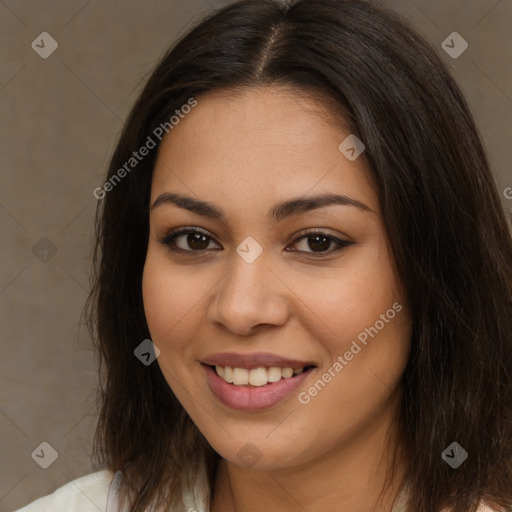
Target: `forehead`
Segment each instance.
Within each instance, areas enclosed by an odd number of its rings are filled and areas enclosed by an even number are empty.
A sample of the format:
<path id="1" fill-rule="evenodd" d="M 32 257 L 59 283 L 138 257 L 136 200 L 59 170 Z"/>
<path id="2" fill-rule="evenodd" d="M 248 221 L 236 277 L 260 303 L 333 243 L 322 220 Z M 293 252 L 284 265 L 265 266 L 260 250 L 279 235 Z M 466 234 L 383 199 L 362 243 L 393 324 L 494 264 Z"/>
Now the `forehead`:
<path id="1" fill-rule="evenodd" d="M 374 210 L 378 209 L 377 198 L 373 192 L 364 155 L 351 162 L 339 150 L 340 143 L 351 133 L 338 109 L 328 102 L 323 103 L 279 87 L 264 87 L 235 92 L 219 91 L 197 98 L 198 105 L 181 120 L 162 141 L 154 171 L 151 198 L 152 202 L 159 194 L 171 190 L 197 196 L 214 202 L 239 201 L 239 207 L 250 207 L 251 201 L 261 201 L 264 197 L 270 202 L 293 196 L 335 191 L 353 196 L 364 201 Z"/>

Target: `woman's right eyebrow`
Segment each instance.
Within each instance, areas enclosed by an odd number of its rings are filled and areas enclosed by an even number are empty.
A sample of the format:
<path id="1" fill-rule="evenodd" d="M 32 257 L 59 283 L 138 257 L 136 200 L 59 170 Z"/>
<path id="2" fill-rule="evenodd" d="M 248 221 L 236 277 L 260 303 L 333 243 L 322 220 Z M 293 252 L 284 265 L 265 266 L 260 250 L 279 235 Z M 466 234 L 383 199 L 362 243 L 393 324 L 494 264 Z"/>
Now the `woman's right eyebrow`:
<path id="1" fill-rule="evenodd" d="M 347 206 L 354 207 L 362 211 L 377 214 L 370 207 L 358 200 L 345 195 L 328 193 L 312 196 L 305 196 L 294 198 L 280 202 L 274 205 L 269 212 L 268 217 L 275 222 L 279 222 L 285 218 L 316 209 L 333 205 Z M 176 193 L 170 192 L 165 192 L 157 197 L 151 206 L 151 210 L 165 204 L 170 204 L 187 210 L 200 215 L 221 221 L 227 223 L 227 215 L 219 208 L 211 203 L 191 197 Z"/>

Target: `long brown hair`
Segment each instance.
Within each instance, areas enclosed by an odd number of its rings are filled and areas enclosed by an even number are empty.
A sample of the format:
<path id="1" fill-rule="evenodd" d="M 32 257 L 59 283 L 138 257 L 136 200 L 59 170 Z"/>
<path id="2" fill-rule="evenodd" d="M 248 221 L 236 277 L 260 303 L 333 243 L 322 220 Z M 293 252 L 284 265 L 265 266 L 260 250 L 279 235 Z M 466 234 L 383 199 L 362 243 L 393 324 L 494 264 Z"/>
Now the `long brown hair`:
<path id="1" fill-rule="evenodd" d="M 406 290 L 414 323 L 410 358 L 403 377 L 404 397 L 399 420 L 401 437 L 409 462 L 407 483 L 411 494 L 407 512 L 436 512 L 447 505 L 455 512 L 473 512 L 480 498 L 498 508 L 512 505 L 512 243 L 510 231 L 478 131 L 462 94 L 435 51 L 392 12 L 363 0 L 301 0 L 287 3 L 274 0 L 242 0 L 209 15 L 182 37 L 159 62 L 130 113 L 112 158 L 107 178 L 123 176 L 105 188 L 98 206 L 94 283 L 89 300 L 89 316 L 101 363 L 101 408 L 95 446 L 100 465 L 124 472 L 123 494 L 129 499 L 131 512 L 141 512 L 150 503 L 162 506 L 180 498 L 186 469 L 204 457 L 211 482 L 218 458 L 171 391 L 157 364 L 145 367 L 133 354 L 135 348 L 150 335 L 144 314 L 141 284 L 149 231 L 148 205 L 156 147 L 129 172 L 118 173 L 152 133 L 192 98 L 201 102 L 201 95 L 214 90 L 274 85 L 290 86 L 299 93 L 309 91 L 338 105 L 353 133 L 363 141 L 399 276 Z M 440 454 L 455 440 L 470 454 L 456 471 L 443 461 Z"/>

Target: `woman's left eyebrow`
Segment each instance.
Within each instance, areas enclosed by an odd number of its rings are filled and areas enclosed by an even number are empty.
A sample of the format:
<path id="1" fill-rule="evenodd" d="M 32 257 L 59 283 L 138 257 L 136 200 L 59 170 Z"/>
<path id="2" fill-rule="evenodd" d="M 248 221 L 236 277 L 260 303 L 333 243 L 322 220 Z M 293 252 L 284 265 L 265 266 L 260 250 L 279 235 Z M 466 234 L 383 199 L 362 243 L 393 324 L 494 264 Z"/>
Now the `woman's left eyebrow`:
<path id="1" fill-rule="evenodd" d="M 283 201 L 274 205 L 269 212 L 268 217 L 273 221 L 278 222 L 290 216 L 320 208 L 335 205 L 348 206 L 357 208 L 365 212 L 375 213 L 370 207 L 358 200 L 345 195 L 328 193 L 319 195 L 299 197 Z M 228 219 L 226 215 L 220 208 L 211 203 L 191 197 L 176 193 L 170 192 L 165 192 L 157 197 L 150 209 L 154 209 L 164 204 L 172 204 L 180 208 L 185 209 L 202 216 L 209 217 L 224 222 Z"/>

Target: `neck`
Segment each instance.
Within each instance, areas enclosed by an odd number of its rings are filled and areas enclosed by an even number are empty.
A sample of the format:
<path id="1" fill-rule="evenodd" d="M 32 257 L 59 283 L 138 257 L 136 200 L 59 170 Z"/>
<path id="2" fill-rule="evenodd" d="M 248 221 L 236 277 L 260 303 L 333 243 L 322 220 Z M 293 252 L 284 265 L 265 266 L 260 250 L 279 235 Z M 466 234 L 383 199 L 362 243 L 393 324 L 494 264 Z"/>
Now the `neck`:
<path id="1" fill-rule="evenodd" d="M 395 500 L 401 489 L 404 476 L 404 457 L 398 449 L 397 460 L 393 461 L 394 450 L 398 447 L 397 432 L 391 418 L 387 417 L 356 434 L 347 441 L 303 465 L 286 468 L 263 470 L 243 468 L 225 459 L 220 460 L 216 473 L 212 498 L 211 512 L 258 512 L 262 510 L 269 512 L 302 510 L 357 510 L 363 512 L 392 512 Z M 394 461 L 395 471 L 391 473 L 391 465 Z"/>

